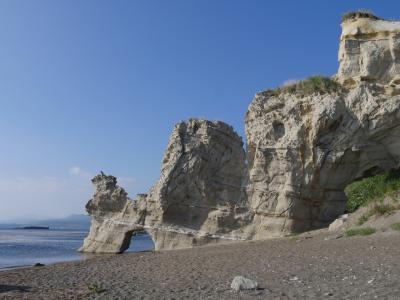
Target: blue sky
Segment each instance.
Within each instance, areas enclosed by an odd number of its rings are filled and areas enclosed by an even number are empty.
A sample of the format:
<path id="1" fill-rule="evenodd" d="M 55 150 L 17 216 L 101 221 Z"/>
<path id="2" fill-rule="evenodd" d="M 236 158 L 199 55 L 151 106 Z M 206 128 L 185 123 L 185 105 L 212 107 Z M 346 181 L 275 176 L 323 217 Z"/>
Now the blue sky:
<path id="1" fill-rule="evenodd" d="M 161 160 L 171 131 L 175 123 L 193 117 L 222 120 L 232 125 L 240 134 L 244 136 L 244 116 L 251 99 L 257 91 L 277 86 L 290 79 L 301 79 L 314 74 L 333 75 L 337 69 L 337 52 L 340 33 L 340 18 L 343 12 L 360 8 L 371 8 L 377 15 L 387 18 L 400 18 L 400 1 L 240 1 L 231 0 L 107 1 L 42 1 L 2 0 L 0 4 L 0 139 L 0 220 L 22 217 L 55 217 L 84 212 L 84 205 L 93 193 L 89 178 L 101 170 L 119 177 L 121 182 L 131 195 L 146 192 L 158 178 Z"/>

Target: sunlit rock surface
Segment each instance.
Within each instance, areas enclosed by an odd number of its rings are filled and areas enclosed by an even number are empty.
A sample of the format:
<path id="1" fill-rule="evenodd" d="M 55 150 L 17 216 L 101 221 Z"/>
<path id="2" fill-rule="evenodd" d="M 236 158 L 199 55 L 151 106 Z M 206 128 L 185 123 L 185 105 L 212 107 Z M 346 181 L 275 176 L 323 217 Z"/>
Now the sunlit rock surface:
<path id="1" fill-rule="evenodd" d="M 342 23 L 342 32 L 340 40 L 339 55 L 339 59 L 340 65 L 338 73 L 338 78 L 342 83 L 351 84 L 361 81 L 369 81 L 386 85 L 390 84 L 396 87 L 400 82 L 400 21 L 375 20 L 370 18 L 357 18 L 347 20 Z"/>
<path id="2" fill-rule="evenodd" d="M 101 174 L 92 179 L 97 191 L 87 205 L 87 212 L 93 216 L 91 230 L 81 249 L 86 252 L 121 252 L 128 247 L 131 235 L 144 229 L 152 236 L 156 249 L 168 249 L 185 248 L 209 243 L 226 242 L 247 239 L 242 230 L 243 225 L 249 222 L 249 213 L 246 205 L 243 184 L 245 176 L 245 155 L 241 138 L 233 131 L 232 127 L 224 123 L 193 119 L 186 122 L 182 122 L 176 125 L 163 159 L 160 179 L 152 189 L 147 197 L 142 197 L 132 202 L 121 187 L 117 186 L 115 177 Z"/>
<path id="3" fill-rule="evenodd" d="M 343 191 L 346 185 L 355 180 L 399 167 L 400 157 L 400 97 L 397 91 L 400 44 L 398 40 L 400 26 L 399 22 L 359 18 L 343 21 L 339 55 L 340 67 L 335 79 L 343 85 L 339 91 L 325 94 L 316 93 L 306 96 L 287 93 L 273 94 L 262 92 L 257 94 L 249 107 L 245 118 L 247 147 L 245 153 L 241 139 L 230 126 L 224 123 L 195 119 L 180 123 L 175 126 L 162 162 L 160 179 L 147 195 L 141 195 L 135 200 L 130 200 L 124 190 L 116 184 L 115 177 L 101 174 L 92 179 L 97 191 L 87 205 L 87 211 L 93 218 L 90 232 L 80 251 L 90 252 L 122 252 L 128 247 L 132 234 L 145 230 L 152 236 L 157 250 L 184 248 L 214 243 L 277 237 L 296 231 L 302 231 L 327 226 L 344 212 L 346 199 Z"/>
<path id="4" fill-rule="evenodd" d="M 400 149 L 400 97 L 384 95 L 373 83 L 362 82 L 347 93 L 316 95 L 299 98 L 294 95 L 266 96 L 261 93 L 257 95 L 250 106 L 246 119 L 246 127 L 249 170 L 248 198 L 254 213 L 255 239 L 281 235 L 285 232 L 302 231 L 329 225 L 336 217 L 344 212 L 346 198 L 343 191 L 346 185 L 357 179 L 397 167 L 399 163 Z"/>
<path id="5" fill-rule="evenodd" d="M 133 201 L 129 199 L 124 189 L 117 185 L 117 179 L 113 176 L 108 176 L 101 172 L 101 173 L 93 178 L 92 182 L 95 188 L 95 192 L 92 199 L 87 203 L 86 208 L 87 212 L 92 216 L 92 221 L 89 234 L 84 241 L 84 243 L 80 250 L 86 252 L 113 253 L 119 253 L 124 251 L 129 247 L 132 235 L 143 230 L 146 208 L 146 195 L 138 195 L 137 199 Z"/>

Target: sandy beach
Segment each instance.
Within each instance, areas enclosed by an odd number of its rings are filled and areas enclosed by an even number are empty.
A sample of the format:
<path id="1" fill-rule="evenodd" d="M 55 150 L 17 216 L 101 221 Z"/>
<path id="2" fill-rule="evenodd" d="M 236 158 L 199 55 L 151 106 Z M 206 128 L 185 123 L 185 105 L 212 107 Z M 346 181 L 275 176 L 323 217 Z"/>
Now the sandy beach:
<path id="1" fill-rule="evenodd" d="M 41 267 L 34 267 L 4 271 L 0 272 L 0 299 L 254 299 L 295 299 L 299 298 L 316 299 L 326 298 L 339 299 L 400 299 L 400 233 L 388 232 L 365 237 L 339 237 L 325 234 L 315 235 L 304 235 L 296 237 L 253 242 L 242 242 L 237 244 L 201 247 L 191 249 L 156 252 L 132 253 L 120 255 L 102 255 L 82 261 L 63 263 Z M 230 283 L 235 275 L 242 275 L 258 282 L 261 289 L 236 293 L 230 289 Z"/>

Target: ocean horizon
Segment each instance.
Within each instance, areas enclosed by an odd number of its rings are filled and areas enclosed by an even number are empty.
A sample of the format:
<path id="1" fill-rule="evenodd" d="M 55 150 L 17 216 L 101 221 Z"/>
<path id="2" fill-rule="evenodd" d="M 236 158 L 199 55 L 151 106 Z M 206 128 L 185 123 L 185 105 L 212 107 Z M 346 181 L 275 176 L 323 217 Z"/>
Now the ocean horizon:
<path id="1" fill-rule="evenodd" d="M 51 229 L 47 230 L 35 229 L 0 229 L 0 269 L 19 268 L 17 267 L 31 266 L 40 263 L 45 265 L 50 264 L 69 261 L 82 260 L 91 255 L 78 252 L 88 232 L 87 230 L 73 230 Z M 130 247 L 126 252 L 140 252 L 154 249 L 154 244 L 150 236 L 146 234 L 138 234 L 133 237 Z"/>

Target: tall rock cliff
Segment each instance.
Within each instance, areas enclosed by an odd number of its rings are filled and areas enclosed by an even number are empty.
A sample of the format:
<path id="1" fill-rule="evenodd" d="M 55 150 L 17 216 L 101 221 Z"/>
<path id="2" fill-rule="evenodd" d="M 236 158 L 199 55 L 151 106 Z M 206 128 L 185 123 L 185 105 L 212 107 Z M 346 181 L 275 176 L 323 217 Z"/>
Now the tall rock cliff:
<path id="1" fill-rule="evenodd" d="M 334 79 L 308 80 L 277 90 L 258 93 L 250 105 L 246 117 L 247 154 L 243 149 L 241 138 L 225 123 L 193 119 L 176 125 L 163 159 L 160 178 L 147 196 L 141 195 L 135 200 L 130 200 L 124 190 L 117 186 L 115 177 L 101 174 L 92 179 L 97 191 L 87 205 L 87 210 L 93 217 L 91 230 L 80 250 L 90 252 L 123 252 L 129 245 L 131 235 L 144 229 L 151 235 L 158 250 L 184 248 L 213 243 L 252 239 L 264 239 L 325 226 L 344 212 L 346 200 L 343 190 L 352 181 L 400 166 L 400 108 L 399 84 L 400 22 L 386 21 L 374 17 L 355 14 L 343 22 L 339 54 L 340 68 Z"/>
<path id="2" fill-rule="evenodd" d="M 301 97 L 291 94 L 272 96 L 259 93 L 250 105 L 246 120 L 246 129 L 248 145 L 249 183 L 247 189 L 251 210 L 254 214 L 255 238 L 263 238 L 280 235 L 286 231 L 302 231 L 327 225 L 340 214 L 344 212 L 346 198 L 343 191 L 346 185 L 357 179 L 399 166 L 400 156 L 400 96 L 387 96 L 372 82 L 360 82 L 356 87 L 348 92 L 312 95 Z"/>

